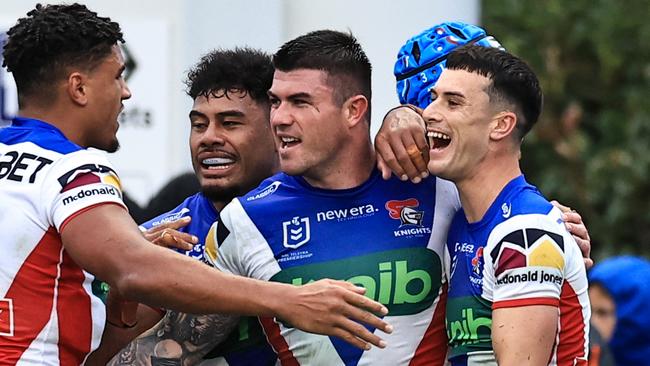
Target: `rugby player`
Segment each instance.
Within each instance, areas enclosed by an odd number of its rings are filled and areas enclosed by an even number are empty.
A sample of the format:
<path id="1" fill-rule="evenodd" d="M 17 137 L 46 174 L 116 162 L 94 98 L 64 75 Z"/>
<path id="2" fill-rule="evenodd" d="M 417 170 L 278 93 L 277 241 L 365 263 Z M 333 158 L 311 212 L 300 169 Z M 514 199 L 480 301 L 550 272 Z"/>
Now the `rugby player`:
<path id="1" fill-rule="evenodd" d="M 105 280 L 129 299 L 194 313 L 221 312 L 275 316 L 306 330 L 339 336 L 364 349 L 372 343 L 383 347 L 384 342 L 352 319 L 385 329 L 387 325 L 368 312 L 386 313 L 383 306 L 361 295 L 363 290 L 344 282 L 326 281 L 301 287 L 266 283 L 219 273 L 196 261 L 147 242 L 124 208 L 118 176 L 102 153 L 87 148 L 92 147 L 111 152 L 118 148 L 116 134 L 122 102 L 132 96 L 121 75 L 125 67 L 119 44 L 123 41 L 119 25 L 79 4 L 37 6 L 8 31 L 8 39 L 3 51 L 4 65 L 13 75 L 18 89 L 19 117 L 0 132 L 0 227 L 3 240 L 0 264 L 0 359 L 9 364 L 82 364 L 90 352 L 98 346 L 106 318 L 103 303 L 91 293 L 90 285 L 95 275 Z M 113 319 L 112 326 L 123 327 L 120 319 Z"/>

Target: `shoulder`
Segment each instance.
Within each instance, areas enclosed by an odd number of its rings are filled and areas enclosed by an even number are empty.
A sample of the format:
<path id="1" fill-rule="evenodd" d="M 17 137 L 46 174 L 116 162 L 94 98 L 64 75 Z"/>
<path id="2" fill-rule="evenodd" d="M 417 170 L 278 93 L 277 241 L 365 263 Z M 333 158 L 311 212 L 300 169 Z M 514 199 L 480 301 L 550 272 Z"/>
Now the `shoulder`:
<path id="1" fill-rule="evenodd" d="M 273 196 L 276 192 L 281 193 L 289 189 L 295 188 L 295 183 L 292 178 L 284 173 L 278 173 L 261 182 L 260 185 L 238 199 L 246 205 L 250 203 L 254 205 L 254 202 L 265 202 L 273 199 Z"/>

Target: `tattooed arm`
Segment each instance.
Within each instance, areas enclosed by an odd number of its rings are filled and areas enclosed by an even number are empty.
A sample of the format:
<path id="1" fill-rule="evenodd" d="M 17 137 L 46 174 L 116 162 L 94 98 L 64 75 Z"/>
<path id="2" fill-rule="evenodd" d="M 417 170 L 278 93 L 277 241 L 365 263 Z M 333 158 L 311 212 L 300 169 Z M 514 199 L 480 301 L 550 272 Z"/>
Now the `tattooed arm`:
<path id="1" fill-rule="evenodd" d="M 108 364 L 112 366 L 125 365 L 177 365 L 188 366 L 198 364 L 206 354 L 227 337 L 238 321 L 238 317 L 220 314 L 200 315 L 187 314 L 174 311 L 168 311 L 161 321 L 152 328 L 142 334 L 117 354 Z"/>

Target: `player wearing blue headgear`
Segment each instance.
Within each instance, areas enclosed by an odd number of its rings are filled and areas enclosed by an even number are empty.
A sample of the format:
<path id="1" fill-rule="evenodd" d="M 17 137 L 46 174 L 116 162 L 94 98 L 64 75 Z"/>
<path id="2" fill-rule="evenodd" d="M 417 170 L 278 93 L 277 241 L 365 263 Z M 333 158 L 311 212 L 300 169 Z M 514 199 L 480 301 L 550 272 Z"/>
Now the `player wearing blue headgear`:
<path id="1" fill-rule="evenodd" d="M 398 95 L 402 103 L 408 103 L 408 108 L 398 108 L 388 113 L 376 142 L 376 147 L 388 166 L 401 165 L 401 171 L 395 169 L 405 180 L 407 176 L 416 182 L 421 179 L 418 171 L 425 172 L 429 155 L 423 156 L 422 151 L 428 152 L 429 148 L 425 139 L 420 108 L 425 108 L 432 103 L 431 90 L 446 66 L 447 56 L 460 45 L 473 44 L 490 47 L 502 48 L 494 39 L 486 35 L 485 31 L 477 27 L 460 23 L 444 23 L 433 27 L 407 41 L 399 53 L 395 68 Z M 468 294 L 472 294 L 473 288 L 480 285 L 483 268 L 483 245 L 481 241 L 451 240 L 455 233 L 452 229 L 447 241 L 449 254 L 446 264 L 454 263 L 447 268 L 449 279 L 449 289 L 447 309 L 447 326 L 452 348 L 451 361 L 459 365 L 479 363 L 484 364 L 494 364 L 490 341 L 491 318 L 484 306 L 474 306 L 467 302 Z M 449 134 L 433 132 L 427 135 L 431 146 L 446 147 L 450 142 Z M 411 132 L 399 134 L 404 127 L 411 128 Z M 510 211 L 504 212 L 504 218 L 510 217 Z M 583 361 L 585 353 L 577 354 Z M 550 361 L 559 360 L 559 356 Z"/>
<path id="2" fill-rule="evenodd" d="M 411 38 L 402 46 L 398 53 L 394 69 L 394 73 L 397 82 L 396 87 L 400 103 L 413 105 L 423 109 L 431 103 L 430 90 L 436 82 L 446 64 L 447 55 L 459 46 L 466 44 L 474 44 L 489 47 L 503 48 L 499 42 L 487 34 L 485 30 L 477 26 L 460 22 L 446 22 L 434 26 Z"/>
<path id="3" fill-rule="evenodd" d="M 375 144 L 379 153 L 378 165 L 385 180 L 394 172 L 403 180 L 410 179 L 416 183 L 428 176 L 427 165 L 428 157 L 425 153 L 429 149 L 424 133 L 424 122 L 420 117 L 421 113 L 431 102 L 430 91 L 444 69 L 448 54 L 458 47 L 467 44 L 474 44 L 487 47 L 503 48 L 500 43 L 480 27 L 462 22 L 444 22 L 425 30 L 406 41 L 399 51 L 394 69 L 397 92 L 401 105 L 388 112 L 384 119 L 384 123 L 376 139 Z M 407 131 L 404 133 L 383 133 L 393 131 L 396 127 Z"/>

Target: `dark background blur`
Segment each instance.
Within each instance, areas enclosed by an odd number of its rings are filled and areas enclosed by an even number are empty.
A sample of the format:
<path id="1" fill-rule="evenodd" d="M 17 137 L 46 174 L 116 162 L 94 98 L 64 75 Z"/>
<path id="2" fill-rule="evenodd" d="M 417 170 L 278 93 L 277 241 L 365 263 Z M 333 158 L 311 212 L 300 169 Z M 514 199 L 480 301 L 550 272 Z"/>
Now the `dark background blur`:
<path id="1" fill-rule="evenodd" d="M 540 120 L 524 143 L 522 163 L 527 178 L 539 187 L 547 197 L 557 200 L 576 209 L 582 214 L 591 234 L 594 259 L 620 253 L 635 253 L 650 256 L 650 0 L 617 1 L 613 0 L 483 0 L 482 5 L 482 25 L 511 52 L 525 59 L 537 73 L 545 94 L 545 106 Z"/>

